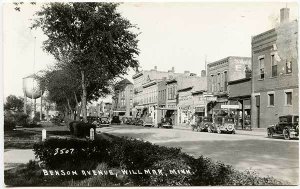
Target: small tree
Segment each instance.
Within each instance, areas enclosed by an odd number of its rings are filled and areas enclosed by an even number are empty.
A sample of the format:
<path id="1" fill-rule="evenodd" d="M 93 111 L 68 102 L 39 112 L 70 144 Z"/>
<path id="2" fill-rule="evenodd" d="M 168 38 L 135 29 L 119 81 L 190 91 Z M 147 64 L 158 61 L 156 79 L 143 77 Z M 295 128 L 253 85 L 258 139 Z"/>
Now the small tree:
<path id="1" fill-rule="evenodd" d="M 48 38 L 44 43 L 44 49 L 55 57 L 60 64 L 67 65 L 68 68 L 73 70 L 76 75 L 76 79 L 80 79 L 82 108 L 84 121 L 87 121 L 87 110 L 86 108 L 88 96 L 92 97 L 95 99 L 106 93 L 106 87 L 108 83 L 121 75 L 126 74 L 129 68 L 135 68 L 139 66 L 136 57 L 139 53 L 137 46 L 138 41 L 137 36 L 133 31 L 134 26 L 117 12 L 117 8 L 119 4 L 111 3 L 90 2 L 88 3 L 49 3 L 44 5 L 41 10 L 36 13 L 37 17 L 31 28 L 41 28 Z"/>
<path id="2" fill-rule="evenodd" d="M 20 112 L 22 111 L 24 107 L 23 108 L 24 104 L 24 101 L 22 97 L 16 97 L 15 95 L 11 95 L 6 98 L 6 103 L 4 105 L 4 110 L 11 110 L 16 112 L 16 111 Z"/>

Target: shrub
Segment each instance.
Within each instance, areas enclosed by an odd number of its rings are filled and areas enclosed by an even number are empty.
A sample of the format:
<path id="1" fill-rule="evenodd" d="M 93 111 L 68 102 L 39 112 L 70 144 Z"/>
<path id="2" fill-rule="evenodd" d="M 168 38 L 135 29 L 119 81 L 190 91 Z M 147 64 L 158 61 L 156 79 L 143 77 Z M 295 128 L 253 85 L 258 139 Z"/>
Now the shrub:
<path id="1" fill-rule="evenodd" d="M 15 117 L 16 125 L 23 126 L 27 124 L 28 122 L 28 115 L 24 113 L 20 112 L 16 113 L 15 112 Z"/>
<path id="2" fill-rule="evenodd" d="M 52 169 L 78 170 L 85 169 L 94 170 L 100 164 L 106 168 L 116 168 L 116 170 L 126 169 L 129 170 L 153 170 L 162 169 L 164 173 L 168 173 L 168 175 L 162 175 L 146 174 L 138 175 L 130 174 L 115 178 L 117 180 L 104 180 L 108 178 L 95 177 L 88 178 L 89 182 L 84 181 L 80 182 L 71 183 L 71 185 L 78 186 L 82 186 L 88 183 L 95 186 L 98 184 L 102 186 L 108 186 L 108 184 L 117 185 L 150 186 L 190 186 L 227 185 L 280 185 L 287 184 L 270 177 L 263 178 L 252 172 L 241 172 L 234 170 L 231 166 L 218 162 L 214 162 L 210 159 L 202 156 L 196 158 L 181 152 L 180 148 L 170 148 L 151 144 L 151 143 L 133 139 L 128 139 L 116 137 L 111 137 L 110 140 L 102 138 L 97 138 L 93 141 L 82 140 L 78 139 L 49 139 L 34 145 L 35 154 L 40 160 L 44 162 L 47 168 Z M 54 155 L 57 148 L 62 149 L 74 149 L 73 153 L 66 153 Z M 189 170 L 191 174 L 170 174 L 169 170 Z M 76 179 L 83 179 L 83 177 L 76 177 Z"/>
<path id="3" fill-rule="evenodd" d="M 34 144 L 34 150 L 35 154 L 39 159 L 45 163 L 47 167 L 53 169 L 57 168 L 62 169 L 65 167 L 69 170 L 74 169 L 80 169 L 81 165 L 83 169 L 93 168 L 100 162 L 108 162 L 108 155 L 107 150 L 111 144 L 109 141 L 100 139 L 96 141 L 88 141 L 76 139 L 64 139 L 50 138 L 45 141 Z M 56 151 L 61 150 L 63 151 Z M 83 167 L 82 165 L 85 164 Z"/>
<path id="4" fill-rule="evenodd" d="M 182 159 L 176 159 L 172 158 L 174 159 L 167 159 L 161 160 L 157 162 L 153 165 L 153 169 L 155 170 L 162 169 L 162 172 L 166 175 L 158 175 L 152 174 L 150 177 L 150 181 L 149 185 L 154 186 L 188 186 L 190 185 L 191 175 L 192 173 L 190 174 L 186 171 L 191 169 L 189 165 Z M 187 174 L 181 174 L 176 171 L 182 170 Z"/>
<path id="5" fill-rule="evenodd" d="M 11 131 L 15 129 L 16 125 L 16 124 L 13 120 L 9 119 L 6 119 L 5 117 L 4 122 L 4 131 Z"/>

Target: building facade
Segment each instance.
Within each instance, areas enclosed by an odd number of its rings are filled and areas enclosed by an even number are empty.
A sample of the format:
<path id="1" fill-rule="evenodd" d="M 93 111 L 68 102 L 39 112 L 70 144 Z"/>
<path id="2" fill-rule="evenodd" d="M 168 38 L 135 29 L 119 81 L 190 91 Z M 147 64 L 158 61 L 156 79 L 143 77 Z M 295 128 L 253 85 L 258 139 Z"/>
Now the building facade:
<path id="1" fill-rule="evenodd" d="M 216 101 L 209 102 L 208 107 L 208 114 L 211 116 L 220 113 L 226 109 L 222 109 L 222 105 L 236 104 L 236 101 L 230 102 L 228 99 L 228 82 L 241 79 L 246 78 L 248 71 L 251 67 L 251 57 L 240 57 L 230 56 L 225 58 L 208 64 L 207 67 L 207 78 L 208 94 L 209 94 L 217 98 Z"/>
<path id="2" fill-rule="evenodd" d="M 235 110 L 235 124 L 236 128 L 243 129 L 250 129 L 251 127 L 251 84 L 252 84 L 250 75 L 246 77 L 246 78 L 228 82 L 228 99 L 232 102 L 236 102 L 231 104 L 236 104 L 237 108 Z"/>
<path id="3" fill-rule="evenodd" d="M 134 88 L 132 83 L 127 79 L 125 79 L 119 82 L 114 86 L 115 90 L 114 96 L 112 97 L 113 101 L 112 102 L 113 110 L 114 114 L 122 116 L 132 116 L 133 112 L 132 113 L 133 103 L 133 98 L 134 94 L 133 89 Z"/>
<path id="4" fill-rule="evenodd" d="M 278 122 L 278 117 L 283 115 L 292 114 L 299 114 L 298 73 L 298 54 L 297 50 L 298 36 L 298 21 L 292 21 L 290 22 L 288 18 L 289 12 L 289 8 L 284 8 L 280 10 L 281 22 L 279 26 L 256 36 L 252 37 L 252 72 L 253 70 L 252 79 L 252 116 L 251 121 L 254 128 L 265 128 Z"/>

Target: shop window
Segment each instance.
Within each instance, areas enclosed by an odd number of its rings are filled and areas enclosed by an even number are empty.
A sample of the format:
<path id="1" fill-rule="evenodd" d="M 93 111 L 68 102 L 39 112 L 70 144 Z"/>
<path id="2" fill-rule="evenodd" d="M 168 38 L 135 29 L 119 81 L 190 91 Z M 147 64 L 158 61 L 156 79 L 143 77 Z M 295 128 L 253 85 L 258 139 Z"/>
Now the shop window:
<path id="1" fill-rule="evenodd" d="M 286 96 L 286 105 L 292 105 L 292 92 L 285 92 Z"/>
<path id="2" fill-rule="evenodd" d="M 270 93 L 269 95 L 268 93 L 268 100 L 269 98 L 268 102 L 269 100 L 269 106 L 274 106 L 274 93 Z"/>
<path id="3" fill-rule="evenodd" d="M 264 58 L 260 58 L 259 61 L 259 65 L 260 79 L 264 79 Z"/>
<path id="4" fill-rule="evenodd" d="M 286 74 L 288 74 L 292 73 L 292 62 L 290 61 L 286 61 Z"/>
<path id="5" fill-rule="evenodd" d="M 276 77 L 277 75 L 277 61 L 275 59 L 274 55 L 271 55 L 271 59 L 272 73 L 272 77 Z"/>

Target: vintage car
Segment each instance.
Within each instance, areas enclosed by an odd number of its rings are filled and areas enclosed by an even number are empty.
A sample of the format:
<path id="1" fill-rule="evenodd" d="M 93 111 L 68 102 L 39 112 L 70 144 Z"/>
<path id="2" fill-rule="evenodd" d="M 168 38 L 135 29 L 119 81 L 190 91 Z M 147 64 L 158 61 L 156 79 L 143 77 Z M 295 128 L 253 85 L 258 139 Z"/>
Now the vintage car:
<path id="1" fill-rule="evenodd" d="M 145 117 L 143 121 L 143 126 L 146 127 L 154 127 L 154 123 L 152 117 Z"/>
<path id="2" fill-rule="evenodd" d="M 172 119 L 169 117 L 165 117 L 167 118 L 162 118 L 160 123 L 158 123 L 158 128 L 162 127 L 163 128 L 173 128 L 173 126 Z"/>
<path id="3" fill-rule="evenodd" d="M 109 126 L 110 124 L 109 118 L 107 117 L 102 117 L 99 119 L 99 123 L 100 127 Z"/>
<path id="4" fill-rule="evenodd" d="M 133 121 L 133 125 L 140 126 L 144 125 L 143 124 L 143 120 L 139 118 L 135 118 Z"/>
<path id="5" fill-rule="evenodd" d="M 212 118 L 210 117 L 203 117 L 201 120 L 197 129 L 199 129 L 197 130 L 201 132 L 205 131 L 205 132 L 207 131 L 208 132 L 212 125 Z"/>
<path id="6" fill-rule="evenodd" d="M 113 116 L 112 119 L 111 124 L 120 124 L 121 122 L 120 118 L 118 117 L 120 116 Z"/>
<path id="7" fill-rule="evenodd" d="M 279 123 L 278 123 L 267 128 L 267 133 L 268 137 L 272 138 L 274 134 L 275 135 L 279 135 L 283 136 L 285 140 L 288 140 L 292 138 L 298 138 L 299 136 L 299 116 L 297 115 L 288 115 L 284 116 L 280 116 L 279 119 Z"/>
<path id="8" fill-rule="evenodd" d="M 134 119 L 130 117 L 128 117 L 125 122 L 125 124 L 129 125 L 133 125 L 134 123 Z"/>
<path id="9" fill-rule="evenodd" d="M 216 116 L 214 120 L 214 122 L 211 127 L 208 128 L 208 132 L 216 132 L 220 134 L 222 133 L 226 133 L 235 134 L 234 119 L 234 118 L 227 116 Z"/>

